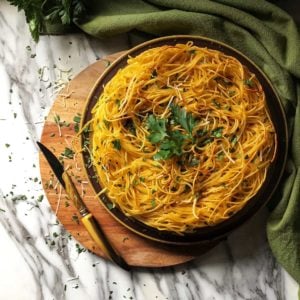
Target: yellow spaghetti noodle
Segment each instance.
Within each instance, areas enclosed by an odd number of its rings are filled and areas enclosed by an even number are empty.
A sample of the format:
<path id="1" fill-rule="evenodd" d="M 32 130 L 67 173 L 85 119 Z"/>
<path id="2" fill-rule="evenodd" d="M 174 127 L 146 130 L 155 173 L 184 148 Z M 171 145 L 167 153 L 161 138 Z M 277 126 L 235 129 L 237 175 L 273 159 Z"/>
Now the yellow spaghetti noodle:
<path id="1" fill-rule="evenodd" d="M 135 218 L 148 225 L 161 230 L 167 230 L 179 233 L 190 232 L 199 227 L 212 226 L 224 221 L 237 212 L 257 193 L 265 179 L 267 170 L 275 154 L 276 138 L 273 126 L 266 109 L 265 95 L 259 82 L 238 60 L 219 51 L 198 47 L 190 43 L 167 46 L 150 49 L 133 58 L 128 58 L 128 64 L 116 74 L 106 86 L 92 112 L 93 116 L 90 125 L 92 132 L 91 154 L 93 163 L 102 186 L 113 203 L 127 215 Z M 176 108 L 181 118 L 176 117 Z M 177 148 L 172 149 L 173 143 Z"/>

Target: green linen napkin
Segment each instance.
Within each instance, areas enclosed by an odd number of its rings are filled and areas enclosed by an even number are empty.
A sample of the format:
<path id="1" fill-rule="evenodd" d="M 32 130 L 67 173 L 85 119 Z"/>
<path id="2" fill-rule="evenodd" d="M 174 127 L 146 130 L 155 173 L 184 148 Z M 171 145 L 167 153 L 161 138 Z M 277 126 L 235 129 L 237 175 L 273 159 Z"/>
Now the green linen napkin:
<path id="1" fill-rule="evenodd" d="M 289 156 L 284 178 L 272 201 L 272 210 L 267 225 L 267 234 L 270 246 L 276 258 L 295 280 L 300 284 L 300 37 L 296 25 L 288 14 L 269 2 L 262 0 L 243 1 L 237 0 L 200 1 L 190 0 L 150 0 L 146 1 L 138 0 L 100 0 L 93 4 L 87 21 L 76 24 L 83 31 L 98 38 L 103 38 L 134 30 L 158 36 L 176 34 L 186 34 L 206 36 L 226 43 L 241 51 L 261 67 L 278 91 L 288 117 L 290 140 L 290 147 Z"/>

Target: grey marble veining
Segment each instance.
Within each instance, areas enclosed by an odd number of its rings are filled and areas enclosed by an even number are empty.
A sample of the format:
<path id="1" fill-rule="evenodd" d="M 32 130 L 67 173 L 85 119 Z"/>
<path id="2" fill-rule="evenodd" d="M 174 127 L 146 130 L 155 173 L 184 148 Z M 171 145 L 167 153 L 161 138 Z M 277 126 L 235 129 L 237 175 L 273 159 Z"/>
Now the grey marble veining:
<path id="1" fill-rule="evenodd" d="M 40 183 L 37 149 L 35 143 L 41 136 L 44 120 L 52 104 L 61 82 L 71 77 L 100 57 L 129 47 L 127 35 L 100 41 L 80 34 L 65 36 L 43 36 L 37 45 L 31 40 L 23 15 L 17 13 L 15 8 L 2 1 L 0 5 L 0 144 L 0 269 L 0 299 L 26 300 L 43 299 L 122 299 L 153 300 L 158 299 L 181 300 L 197 299 L 201 300 L 262 299 L 296 299 L 297 286 L 287 274 L 276 262 L 266 241 L 265 226 L 267 211 L 263 210 L 250 221 L 235 232 L 226 240 L 205 255 L 191 262 L 179 266 L 162 269 L 137 269 L 128 273 L 106 261 L 84 250 L 79 255 L 77 241 L 71 237 L 58 222 L 46 199 L 38 201 L 44 193 Z"/>

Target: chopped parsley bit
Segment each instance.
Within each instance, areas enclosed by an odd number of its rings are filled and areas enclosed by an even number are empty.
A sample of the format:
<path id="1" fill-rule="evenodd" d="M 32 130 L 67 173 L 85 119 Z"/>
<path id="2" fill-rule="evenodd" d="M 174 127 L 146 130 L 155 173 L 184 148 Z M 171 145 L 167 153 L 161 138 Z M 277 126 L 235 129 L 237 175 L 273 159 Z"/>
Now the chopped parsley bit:
<path id="1" fill-rule="evenodd" d="M 212 100 L 213 105 L 217 108 L 221 108 L 221 104 L 215 99 Z"/>
<path id="2" fill-rule="evenodd" d="M 70 205 L 68 201 L 65 201 L 65 207 L 69 207 Z"/>
<path id="3" fill-rule="evenodd" d="M 54 239 L 55 237 L 56 239 L 59 235 L 55 232 L 53 234 Z"/>
<path id="4" fill-rule="evenodd" d="M 38 182 L 38 178 L 36 176 L 33 180 L 34 182 Z"/>
<path id="5" fill-rule="evenodd" d="M 64 151 L 64 152 L 61 153 L 61 156 L 65 158 L 72 159 L 73 159 L 75 152 L 71 149 L 67 147 L 66 147 Z"/>
<path id="6" fill-rule="evenodd" d="M 222 138 L 223 136 L 223 132 L 222 134 L 223 128 L 224 127 L 218 127 L 211 132 L 211 136 L 218 138 Z"/>
<path id="7" fill-rule="evenodd" d="M 154 207 L 156 206 L 156 202 L 154 198 L 151 200 L 151 206 Z"/>
<path id="8" fill-rule="evenodd" d="M 2 212 L 6 212 L 4 209 L 0 208 L 1 213 Z"/>
<path id="9" fill-rule="evenodd" d="M 246 79 L 245 81 L 244 79 L 244 84 L 251 88 L 254 87 L 254 84 L 252 80 L 250 79 Z"/>
<path id="10" fill-rule="evenodd" d="M 77 215 L 75 214 L 73 215 L 72 216 L 72 221 L 77 222 L 75 223 L 79 224 L 79 219 Z"/>
<path id="11" fill-rule="evenodd" d="M 44 195 L 39 195 L 37 199 L 38 202 L 42 202 L 43 198 L 44 200 Z"/>
<path id="12" fill-rule="evenodd" d="M 27 51 L 31 51 L 31 49 L 30 45 L 27 45 L 26 48 Z"/>
<path id="13" fill-rule="evenodd" d="M 188 51 L 191 55 L 195 54 L 197 50 L 196 49 L 192 49 Z"/>
<path id="14" fill-rule="evenodd" d="M 6 143 L 5 146 L 6 148 L 11 147 L 9 146 L 11 145 Z"/>
<path id="15" fill-rule="evenodd" d="M 17 113 L 14 112 L 13 115 L 15 119 L 17 117 Z"/>
<path id="16" fill-rule="evenodd" d="M 223 151 L 217 154 L 217 160 L 221 161 L 222 159 L 223 161 L 224 155 Z"/>
<path id="17" fill-rule="evenodd" d="M 114 208 L 114 204 L 110 202 L 107 202 L 106 205 L 106 207 L 110 210 Z"/>
<path id="18" fill-rule="evenodd" d="M 77 134 L 79 131 L 79 127 L 81 119 L 81 117 L 78 113 L 76 116 L 74 116 L 73 120 L 75 124 L 74 126 L 74 130 Z"/>
<path id="19" fill-rule="evenodd" d="M 103 121 L 107 129 L 109 129 L 110 126 L 110 122 L 108 120 L 104 119 Z"/>
<path id="20" fill-rule="evenodd" d="M 230 141 L 234 146 L 237 142 L 237 140 L 238 140 L 236 135 L 233 135 L 230 140 Z"/>
<path id="21" fill-rule="evenodd" d="M 32 54 L 31 53 L 30 58 L 35 58 L 36 56 L 36 54 Z"/>
<path id="22" fill-rule="evenodd" d="M 77 253 L 79 254 L 86 251 L 86 249 L 81 247 L 80 246 L 77 242 L 75 246 L 76 246 Z"/>
<path id="23" fill-rule="evenodd" d="M 119 107 L 120 107 L 121 101 L 120 99 L 116 99 L 115 102 L 115 104 Z"/>
<path id="24" fill-rule="evenodd" d="M 65 283 L 64 287 L 64 291 L 68 290 L 67 289 L 67 285 Z"/>
<path id="25" fill-rule="evenodd" d="M 112 141 L 113 147 L 116 149 L 120 151 L 121 149 L 121 143 L 120 139 L 116 139 Z"/>
<path id="26" fill-rule="evenodd" d="M 51 133 L 50 136 L 50 137 L 54 137 L 55 135 L 55 133 Z"/>

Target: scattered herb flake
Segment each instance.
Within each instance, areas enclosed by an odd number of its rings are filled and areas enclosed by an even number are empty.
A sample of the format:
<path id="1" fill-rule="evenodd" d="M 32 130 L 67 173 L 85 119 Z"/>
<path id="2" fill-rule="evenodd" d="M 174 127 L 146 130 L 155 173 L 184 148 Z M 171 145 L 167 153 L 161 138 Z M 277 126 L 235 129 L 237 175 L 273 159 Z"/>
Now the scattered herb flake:
<path id="1" fill-rule="evenodd" d="M 250 79 L 246 79 L 245 81 L 244 79 L 244 84 L 249 87 L 251 88 L 254 87 L 254 84 L 252 80 Z"/>
<path id="2" fill-rule="evenodd" d="M 216 129 L 212 130 L 211 135 L 212 136 L 218 138 L 222 138 L 223 136 L 223 129 L 225 128 L 221 127 L 217 127 Z"/>
<path id="3" fill-rule="evenodd" d="M 75 214 L 73 215 L 72 216 L 72 221 L 77 222 L 75 223 L 79 224 L 79 217 Z"/>
<path id="4" fill-rule="evenodd" d="M 215 107 L 219 109 L 220 107 L 221 109 L 221 104 L 215 99 L 213 99 L 212 102 Z"/>
<path id="5" fill-rule="evenodd" d="M 154 207 L 156 206 L 156 202 L 155 199 L 152 199 L 151 202 L 151 206 Z"/>
<path id="6" fill-rule="evenodd" d="M 61 153 L 61 157 L 62 156 L 69 159 L 73 159 L 75 152 L 71 149 L 67 147 L 63 150 L 65 151 Z"/>
<path id="7" fill-rule="evenodd" d="M 5 146 L 7 148 L 11 147 L 9 146 L 11 145 L 6 143 Z"/>
<path id="8" fill-rule="evenodd" d="M 110 210 L 114 208 L 114 204 L 110 202 L 107 202 L 106 205 L 106 207 Z"/>
<path id="9" fill-rule="evenodd" d="M 39 195 L 37 199 L 38 202 L 42 202 L 44 198 L 44 195 Z"/>
<path id="10" fill-rule="evenodd" d="M 121 149 L 121 143 L 120 139 L 116 139 L 112 141 L 113 147 L 116 149 L 120 151 Z"/>

